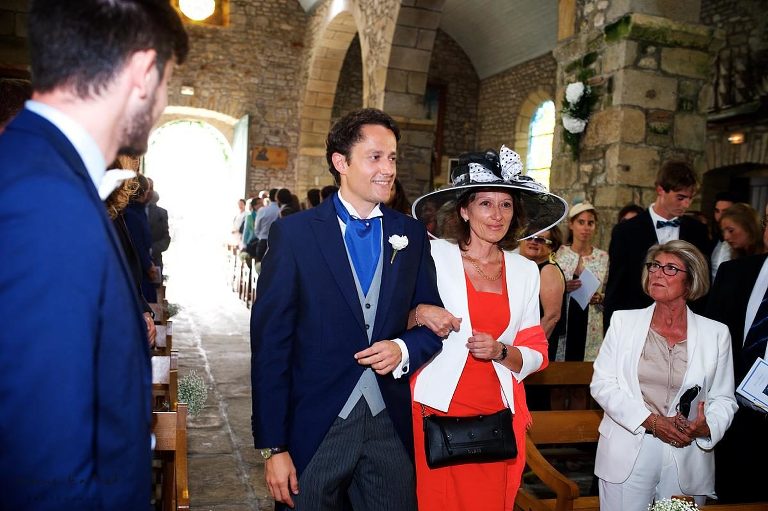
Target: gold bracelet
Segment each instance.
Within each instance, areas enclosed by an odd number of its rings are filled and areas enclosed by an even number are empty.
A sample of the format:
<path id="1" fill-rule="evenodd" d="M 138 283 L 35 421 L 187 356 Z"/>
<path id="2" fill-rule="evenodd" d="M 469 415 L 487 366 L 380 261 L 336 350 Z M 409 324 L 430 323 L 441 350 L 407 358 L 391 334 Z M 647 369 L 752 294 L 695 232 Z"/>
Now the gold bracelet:
<path id="1" fill-rule="evenodd" d="M 415 315 L 414 317 L 416 326 L 418 327 L 422 327 L 425 325 L 420 321 L 418 311 L 418 305 L 415 310 Z"/>
<path id="2" fill-rule="evenodd" d="M 656 437 L 656 426 L 659 415 L 658 414 L 654 414 L 651 431 L 653 436 Z"/>

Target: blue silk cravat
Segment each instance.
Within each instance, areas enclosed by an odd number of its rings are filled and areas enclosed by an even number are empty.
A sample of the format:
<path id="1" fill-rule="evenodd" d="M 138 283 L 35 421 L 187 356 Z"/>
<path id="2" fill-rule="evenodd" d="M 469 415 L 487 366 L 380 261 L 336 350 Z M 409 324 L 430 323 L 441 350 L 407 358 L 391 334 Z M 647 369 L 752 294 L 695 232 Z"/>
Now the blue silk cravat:
<path id="1" fill-rule="evenodd" d="M 377 267 L 381 251 L 380 245 L 382 226 L 380 217 L 368 219 L 362 219 L 351 216 L 339 199 L 336 193 L 333 200 L 338 216 L 346 226 L 344 239 L 362 289 L 363 295 L 367 295 L 369 289 Z"/>
<path id="2" fill-rule="evenodd" d="M 656 228 L 673 227 L 679 227 L 680 223 L 679 219 L 675 218 L 676 219 L 669 220 L 667 221 L 657 220 L 656 224 Z"/>

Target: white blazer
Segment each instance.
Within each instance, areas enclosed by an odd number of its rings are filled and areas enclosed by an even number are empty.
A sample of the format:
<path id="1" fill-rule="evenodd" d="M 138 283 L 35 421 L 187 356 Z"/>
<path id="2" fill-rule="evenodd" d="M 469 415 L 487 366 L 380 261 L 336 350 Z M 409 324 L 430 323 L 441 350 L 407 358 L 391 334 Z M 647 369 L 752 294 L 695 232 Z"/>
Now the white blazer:
<path id="1" fill-rule="evenodd" d="M 644 404 L 638 378 L 638 365 L 650 326 L 655 304 L 645 309 L 617 311 L 612 317 L 610 326 L 594 364 L 594 372 L 590 387 L 591 394 L 605 412 L 599 427 L 599 437 L 595 465 L 595 475 L 611 483 L 622 483 L 629 477 L 644 439 L 649 438 L 641 425 L 650 413 Z M 688 365 L 681 388 L 673 402 L 677 403 L 685 390 L 696 384 L 706 388 L 705 416 L 711 432 L 711 438 L 698 438 L 688 446 L 670 450 L 678 468 L 678 477 L 682 491 L 691 495 L 714 495 L 714 478 L 715 464 L 713 448 L 720 440 L 731 423 L 738 406 L 734 396 L 734 378 L 730 334 L 727 327 L 721 323 L 700 316 L 687 309 L 687 321 Z"/>
<path id="2" fill-rule="evenodd" d="M 468 356 L 467 339 L 473 335 L 468 306 L 468 296 L 459 246 L 446 240 L 431 240 L 431 252 L 436 265 L 438 289 L 446 310 L 462 320 L 459 332 L 452 332 L 444 342 L 443 347 L 423 368 L 416 381 L 413 400 L 443 412 L 447 412 Z M 510 312 L 510 322 L 498 340 L 512 347 L 518 331 L 540 324 L 539 305 L 539 271 L 535 263 L 517 254 L 504 251 L 505 273 Z M 512 375 L 519 381 L 540 368 L 544 357 L 538 352 L 527 347 L 518 347 L 522 355 L 523 364 L 520 372 L 514 373 L 500 363 L 493 363 L 500 385 L 503 400 L 513 412 Z"/>

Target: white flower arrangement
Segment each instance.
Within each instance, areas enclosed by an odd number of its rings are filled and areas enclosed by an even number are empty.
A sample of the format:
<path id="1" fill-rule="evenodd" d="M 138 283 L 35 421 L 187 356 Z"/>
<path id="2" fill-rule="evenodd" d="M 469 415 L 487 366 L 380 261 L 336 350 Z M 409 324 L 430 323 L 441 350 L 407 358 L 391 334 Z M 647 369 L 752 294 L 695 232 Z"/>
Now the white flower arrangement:
<path id="1" fill-rule="evenodd" d="M 684 500 L 673 498 L 669 499 L 661 499 L 652 504 L 649 504 L 648 511 L 698 511 L 699 509 L 695 503 L 690 503 Z"/>
<path id="2" fill-rule="evenodd" d="M 208 388 L 204 378 L 198 375 L 195 370 L 190 370 L 190 373 L 180 378 L 178 382 L 178 402 L 187 403 L 189 414 L 194 417 L 198 415 L 204 406 L 207 399 Z"/>
<path id="3" fill-rule="evenodd" d="M 564 130 L 564 140 L 571 147 L 574 159 L 578 158 L 581 135 L 585 130 L 591 110 L 596 100 L 596 98 L 591 87 L 583 81 L 578 81 L 566 85 L 565 95 L 562 106 L 562 122 Z"/>
<path id="4" fill-rule="evenodd" d="M 408 240 L 407 236 L 392 235 L 387 239 L 393 248 L 392 258 L 391 256 L 390 264 L 392 264 L 397 253 L 401 250 L 405 249 L 408 245 Z"/>
<path id="5" fill-rule="evenodd" d="M 572 104 L 576 104 L 582 97 L 584 93 L 586 88 L 584 82 L 575 82 L 570 84 L 566 87 L 565 96 L 568 103 Z"/>

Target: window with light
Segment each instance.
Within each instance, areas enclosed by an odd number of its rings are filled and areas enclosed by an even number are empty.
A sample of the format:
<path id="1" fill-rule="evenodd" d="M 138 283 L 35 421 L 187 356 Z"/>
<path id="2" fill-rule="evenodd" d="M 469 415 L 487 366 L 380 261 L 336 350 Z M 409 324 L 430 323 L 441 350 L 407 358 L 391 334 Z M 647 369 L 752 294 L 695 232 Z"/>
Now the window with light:
<path id="1" fill-rule="evenodd" d="M 546 101 L 537 108 L 530 123 L 527 157 L 526 162 L 526 174 L 549 188 L 555 118 L 555 106 L 553 101 Z"/>

